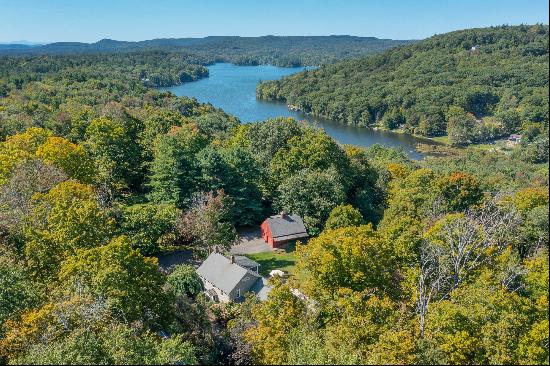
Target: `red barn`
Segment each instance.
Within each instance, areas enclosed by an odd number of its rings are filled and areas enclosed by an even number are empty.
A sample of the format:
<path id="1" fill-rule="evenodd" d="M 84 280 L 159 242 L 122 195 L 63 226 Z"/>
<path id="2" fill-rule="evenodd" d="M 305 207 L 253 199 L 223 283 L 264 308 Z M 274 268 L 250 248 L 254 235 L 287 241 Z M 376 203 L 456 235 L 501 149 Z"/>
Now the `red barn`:
<path id="1" fill-rule="evenodd" d="M 271 216 L 264 221 L 261 226 L 261 233 L 262 237 L 268 244 L 274 248 L 295 240 L 307 238 L 308 236 L 303 222 L 300 216 L 296 215 L 289 215 L 282 213 L 279 215 Z"/>

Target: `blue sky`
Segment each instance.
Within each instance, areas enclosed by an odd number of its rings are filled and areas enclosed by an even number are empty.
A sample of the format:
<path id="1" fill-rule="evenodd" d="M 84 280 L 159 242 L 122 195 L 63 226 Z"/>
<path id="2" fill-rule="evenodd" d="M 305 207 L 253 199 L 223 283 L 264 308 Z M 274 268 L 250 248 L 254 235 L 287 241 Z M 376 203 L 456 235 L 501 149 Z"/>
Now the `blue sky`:
<path id="1" fill-rule="evenodd" d="M 271 34 L 276 35 L 317 35 L 346 34 L 398 39 L 419 39 L 453 30 L 502 24 L 539 23 L 548 24 L 549 0 L 339 0 L 279 0 L 275 1 L 255 0 L 147 0 L 0 0 L 0 42 L 23 40 L 46 42 L 59 41 L 73 41 L 94 42 L 103 38 L 132 41 L 159 38 L 200 37 L 211 35 L 228 35 L 255 36 Z"/>

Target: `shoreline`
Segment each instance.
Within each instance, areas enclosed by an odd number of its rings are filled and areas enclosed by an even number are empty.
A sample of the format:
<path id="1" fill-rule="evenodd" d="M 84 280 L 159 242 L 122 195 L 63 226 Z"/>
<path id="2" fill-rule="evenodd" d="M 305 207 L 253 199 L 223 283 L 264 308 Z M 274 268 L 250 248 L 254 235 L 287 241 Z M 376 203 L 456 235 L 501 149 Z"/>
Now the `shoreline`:
<path id="1" fill-rule="evenodd" d="M 293 105 L 288 104 L 283 100 L 271 99 L 267 99 L 261 98 L 257 96 L 257 98 L 261 100 L 266 101 L 281 103 L 285 104 L 289 110 L 303 114 L 311 117 L 334 121 L 339 124 L 347 126 L 353 126 L 353 127 L 370 129 L 376 131 L 382 131 L 392 133 L 405 135 L 413 137 L 418 139 L 429 140 L 433 145 L 452 146 L 446 141 L 442 141 L 447 139 L 447 135 L 442 136 L 430 137 L 407 132 L 400 128 L 396 129 L 389 129 L 382 126 L 378 124 L 374 125 L 366 126 L 355 124 L 350 124 L 340 121 L 332 119 L 326 116 L 320 115 L 315 114 L 310 112 L 306 112 L 302 110 L 298 107 Z"/>
<path id="2" fill-rule="evenodd" d="M 238 118 L 244 123 L 279 117 L 290 117 L 298 120 L 305 120 L 313 125 L 317 125 L 322 128 L 333 138 L 341 144 L 353 145 L 366 148 L 374 144 L 401 149 L 413 160 L 423 160 L 427 155 L 417 147 L 421 144 L 432 145 L 444 145 L 439 141 L 429 138 L 408 133 L 401 130 L 391 130 L 385 129 L 380 126 L 363 126 L 348 124 L 321 116 L 317 116 L 310 113 L 306 113 L 297 108 L 279 100 L 260 98 L 257 93 L 258 80 L 263 80 L 262 72 L 242 71 L 246 78 L 250 79 L 250 74 L 258 75 L 252 83 L 251 89 L 252 95 L 249 96 L 256 101 L 243 101 L 245 115 L 244 119 L 239 113 L 238 101 L 233 97 L 225 104 L 225 98 L 214 93 L 214 99 L 208 97 L 208 92 L 201 90 L 210 85 L 216 85 L 216 81 L 210 82 L 206 81 L 202 88 L 196 87 L 202 92 L 202 103 L 210 103 L 217 107 Z M 154 88 L 160 91 L 191 97 L 195 95 L 193 91 L 182 92 L 179 86 Z M 239 69 L 240 65 L 219 62 L 209 66 L 210 71 L 209 77 L 204 80 L 220 77 L 218 68 L 213 65 L 227 64 L 230 69 Z M 252 104 L 260 104 L 258 116 L 254 115 L 256 107 Z M 231 75 L 231 71 L 224 71 L 221 75 Z M 271 76 L 289 73 L 280 71 Z M 238 77 L 239 71 L 234 71 L 233 77 Z M 265 106 L 272 103 L 279 106 L 272 107 Z M 212 75 L 213 69 L 218 70 L 218 74 Z M 267 67 L 279 67 L 275 65 L 263 65 Z M 264 117 L 264 113 L 263 108 L 268 109 Z M 270 107 L 274 113 L 270 116 Z M 249 98 L 248 91 L 244 97 Z M 280 76 L 273 80 L 280 80 Z"/>

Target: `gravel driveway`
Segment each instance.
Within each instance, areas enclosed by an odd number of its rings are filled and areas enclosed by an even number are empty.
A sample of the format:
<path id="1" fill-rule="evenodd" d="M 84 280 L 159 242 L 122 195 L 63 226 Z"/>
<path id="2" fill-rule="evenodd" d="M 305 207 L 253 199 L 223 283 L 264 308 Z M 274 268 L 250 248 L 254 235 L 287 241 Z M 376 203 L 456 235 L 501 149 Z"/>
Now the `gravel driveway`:
<path id="1" fill-rule="evenodd" d="M 261 238 L 261 233 L 259 228 L 247 228 L 239 231 L 239 235 L 240 239 L 238 243 L 231 248 L 230 252 L 233 254 L 250 254 L 264 252 L 270 252 L 274 250 Z"/>

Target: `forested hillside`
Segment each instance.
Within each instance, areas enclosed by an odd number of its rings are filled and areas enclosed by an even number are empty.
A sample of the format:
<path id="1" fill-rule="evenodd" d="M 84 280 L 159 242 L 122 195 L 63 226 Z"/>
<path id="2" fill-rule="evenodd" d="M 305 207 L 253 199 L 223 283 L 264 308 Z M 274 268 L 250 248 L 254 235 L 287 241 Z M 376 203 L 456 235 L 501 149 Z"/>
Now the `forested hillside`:
<path id="1" fill-rule="evenodd" d="M 465 148 L 456 156 L 411 162 L 404 152 L 375 145 L 368 149 L 340 145 L 321 130 L 295 120 L 282 118 L 241 125 L 237 119 L 214 107 L 158 91 L 148 86 L 203 76 L 204 68 L 187 64 L 202 60 L 174 58 L 170 51 L 77 55 L 0 57 L 0 349 L 0 364 L 548 364 L 549 357 L 548 164 L 531 158 L 533 144 L 518 144 L 511 154 Z M 256 226 L 269 215 L 282 211 L 302 216 L 311 238 L 286 249 L 296 259 L 289 277 L 271 279 L 272 290 L 264 303 L 250 295 L 240 303 L 214 303 L 207 298 L 195 266 L 216 249 L 226 253 L 237 240 L 237 228 Z M 541 86 L 519 89 L 515 109 L 521 118 L 547 112 L 549 101 L 542 96 L 539 105 L 526 103 L 547 88 L 547 80 L 536 80 Z M 182 250 L 192 253 L 185 264 L 161 268 L 157 256 Z M 530 34 L 547 40 L 546 28 L 510 28 L 511 34 Z M 544 130 L 548 114 L 525 123 Z M 530 56 L 526 69 L 537 71 L 539 56 Z"/>
<path id="2" fill-rule="evenodd" d="M 208 70 L 204 65 L 213 62 L 213 59 L 183 53 L 161 52 L 151 52 L 104 54 L 74 55 L 70 56 L 56 55 L 23 56 L 19 57 L 0 56 L 0 96 L 5 97 L 10 93 L 14 98 L 29 89 L 36 93 L 41 88 L 49 89 L 42 99 L 43 103 L 49 103 L 54 94 L 64 94 L 56 98 L 66 98 L 82 89 L 97 89 L 96 97 L 105 99 L 107 94 L 114 93 L 120 98 L 124 91 L 128 96 L 135 93 L 136 89 L 142 91 L 148 86 L 169 86 L 174 85 L 208 76 Z M 108 87 L 107 93 L 103 91 L 102 87 Z"/>
<path id="3" fill-rule="evenodd" d="M 462 145 L 489 140 L 515 132 L 526 132 L 534 139 L 536 134 L 548 135 L 548 26 L 542 25 L 525 26 L 506 26 L 458 31 L 432 37 L 417 43 L 389 50 L 379 55 L 327 65 L 317 70 L 296 74 L 279 81 L 264 82 L 257 87 L 257 96 L 265 99 L 280 100 L 302 111 L 346 123 L 364 126 L 379 125 L 389 129 L 401 129 L 406 132 L 427 136 L 448 135 L 453 144 Z"/>
<path id="4" fill-rule="evenodd" d="M 94 43 L 62 42 L 54 43 L 42 46 L 17 48 L 12 45 L 7 49 L 0 48 L 0 53 L 13 54 L 56 54 L 105 53 L 156 51 L 193 53 L 197 56 L 222 62 L 228 62 L 243 65 L 272 64 L 278 66 L 311 66 L 334 62 L 339 60 L 378 53 L 395 46 L 411 43 L 411 41 L 384 39 L 379 39 L 372 37 L 335 36 L 286 37 L 276 36 L 252 37 L 240 37 L 220 36 L 216 37 L 172 39 L 159 39 L 137 42 L 128 42 L 105 39 Z"/>

